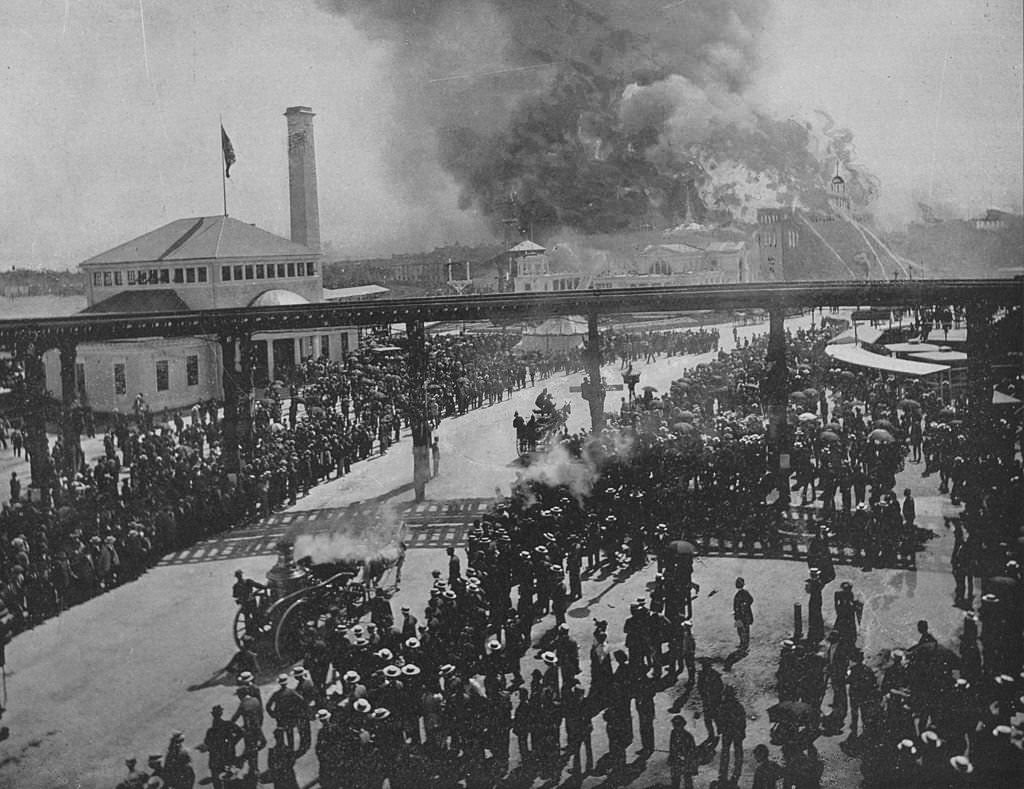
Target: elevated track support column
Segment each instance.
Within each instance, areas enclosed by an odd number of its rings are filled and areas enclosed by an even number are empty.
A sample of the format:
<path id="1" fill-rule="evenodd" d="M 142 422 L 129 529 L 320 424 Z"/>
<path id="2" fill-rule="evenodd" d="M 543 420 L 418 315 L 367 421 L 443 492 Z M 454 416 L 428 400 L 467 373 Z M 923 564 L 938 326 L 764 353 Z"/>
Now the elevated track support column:
<path id="1" fill-rule="evenodd" d="M 22 405 L 24 412 L 23 426 L 25 437 L 25 449 L 29 459 L 31 482 L 29 488 L 30 499 L 48 503 L 50 492 L 56 480 L 46 432 L 46 423 L 49 400 L 47 395 L 43 354 L 47 348 L 32 332 L 16 344 L 15 355 L 22 365 L 23 377 Z"/>
<path id="2" fill-rule="evenodd" d="M 790 452 L 789 431 L 787 423 L 787 408 L 789 389 L 789 379 L 786 358 L 786 344 L 784 324 L 785 313 L 782 307 L 772 307 L 769 313 L 769 339 L 766 357 L 766 372 L 762 386 L 768 414 L 768 443 L 770 468 L 774 471 L 779 505 L 788 505 L 790 501 L 789 479 L 790 475 Z"/>
<path id="3" fill-rule="evenodd" d="M 605 425 L 604 412 L 605 388 L 601 375 L 602 357 L 601 339 L 598 324 L 598 315 L 595 311 L 588 314 L 588 332 L 583 353 L 583 358 L 588 381 L 581 394 L 587 400 L 590 411 L 592 432 L 596 433 L 602 431 Z"/>
<path id="4" fill-rule="evenodd" d="M 415 320 L 406 322 L 406 331 L 408 343 L 408 358 L 410 402 L 408 415 L 413 441 L 413 459 L 414 493 L 416 502 L 425 500 L 426 485 L 430 478 L 430 455 L 431 427 L 427 394 L 428 358 L 427 354 L 425 329 L 423 321 Z"/>
<path id="5" fill-rule="evenodd" d="M 62 388 L 61 432 L 63 451 L 63 473 L 72 479 L 81 467 L 83 456 L 81 445 L 81 404 L 78 399 L 76 366 L 77 360 L 77 343 L 72 339 L 62 339 L 59 345 L 61 390 Z"/>
<path id="6" fill-rule="evenodd" d="M 994 379 L 991 362 L 993 353 L 999 353 L 992 346 L 999 342 L 992 325 L 996 309 L 993 305 L 975 301 L 966 303 L 966 328 L 967 375 L 966 388 L 967 405 L 966 414 L 968 443 L 966 500 L 972 510 L 980 503 L 981 492 L 987 487 L 984 478 L 985 468 L 980 462 L 989 447 L 999 446 L 996 441 L 989 442 L 996 437 L 992 403 Z"/>

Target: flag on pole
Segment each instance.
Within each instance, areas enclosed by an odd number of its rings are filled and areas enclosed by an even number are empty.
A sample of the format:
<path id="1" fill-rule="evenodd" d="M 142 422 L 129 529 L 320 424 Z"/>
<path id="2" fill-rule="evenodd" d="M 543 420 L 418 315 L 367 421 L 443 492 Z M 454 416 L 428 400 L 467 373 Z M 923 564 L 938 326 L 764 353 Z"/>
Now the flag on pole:
<path id="1" fill-rule="evenodd" d="M 222 125 L 221 126 L 222 147 L 225 169 L 225 176 L 230 178 L 230 169 L 237 159 L 231 142 Z"/>

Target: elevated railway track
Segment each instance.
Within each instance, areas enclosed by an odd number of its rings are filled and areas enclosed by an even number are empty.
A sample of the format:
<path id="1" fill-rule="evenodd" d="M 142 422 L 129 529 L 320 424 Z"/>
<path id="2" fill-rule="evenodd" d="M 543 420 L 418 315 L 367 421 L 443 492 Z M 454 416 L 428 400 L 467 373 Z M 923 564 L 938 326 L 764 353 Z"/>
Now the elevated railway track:
<path id="1" fill-rule="evenodd" d="M 95 314 L 33 319 L 0 320 L 0 348 L 12 348 L 30 341 L 41 347 L 56 347 L 63 342 L 83 342 L 158 336 L 226 335 L 335 326 L 360 326 L 402 322 L 481 320 L 511 321 L 574 314 L 607 316 L 622 314 L 673 312 L 695 310 L 794 309 L 817 307 L 864 306 L 886 307 L 957 303 L 1007 307 L 1024 303 L 1024 276 L 1011 279 L 946 279 L 886 281 L 818 281 L 736 284 L 440 297 L 406 298 L 378 302 L 320 303 L 306 305 L 139 314 Z"/>

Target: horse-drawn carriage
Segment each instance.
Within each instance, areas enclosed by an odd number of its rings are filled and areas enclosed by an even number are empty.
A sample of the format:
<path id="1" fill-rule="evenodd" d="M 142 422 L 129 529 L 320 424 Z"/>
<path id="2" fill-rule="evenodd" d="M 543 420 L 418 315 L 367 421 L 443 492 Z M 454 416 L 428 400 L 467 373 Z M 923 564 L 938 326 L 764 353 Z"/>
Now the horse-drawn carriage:
<path id="1" fill-rule="evenodd" d="M 397 539 L 388 551 L 358 557 L 352 555 L 315 561 L 313 556 L 294 559 L 295 544 L 286 539 L 278 543 L 278 560 L 266 574 L 267 584 L 254 584 L 252 597 L 238 609 L 233 624 L 234 639 L 241 649 L 244 643 L 285 663 L 292 662 L 300 657 L 309 636 L 325 629 L 330 618 L 334 624 L 351 625 L 360 620 L 367 611 L 369 600 L 386 570 L 400 563 L 406 546 Z"/>
<path id="2" fill-rule="evenodd" d="M 517 436 L 517 448 L 520 454 L 524 455 L 529 452 L 543 451 L 549 448 L 552 442 L 565 427 L 571 412 L 571 404 L 565 403 L 561 408 L 557 408 L 552 397 L 545 389 L 536 399 L 536 407 L 529 423 L 517 416 L 513 423 Z"/>

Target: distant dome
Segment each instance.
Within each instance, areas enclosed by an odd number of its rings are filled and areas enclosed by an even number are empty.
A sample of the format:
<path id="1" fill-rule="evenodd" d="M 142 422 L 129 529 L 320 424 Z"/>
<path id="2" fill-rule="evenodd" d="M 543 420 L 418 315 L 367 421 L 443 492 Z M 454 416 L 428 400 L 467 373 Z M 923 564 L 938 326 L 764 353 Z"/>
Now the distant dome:
<path id="1" fill-rule="evenodd" d="M 311 303 L 306 298 L 294 292 L 283 289 L 272 289 L 264 292 L 254 299 L 249 306 L 254 307 L 295 306 Z"/>
<path id="2" fill-rule="evenodd" d="M 835 185 L 844 184 L 845 182 L 843 178 L 837 173 L 832 179 L 831 183 Z"/>

